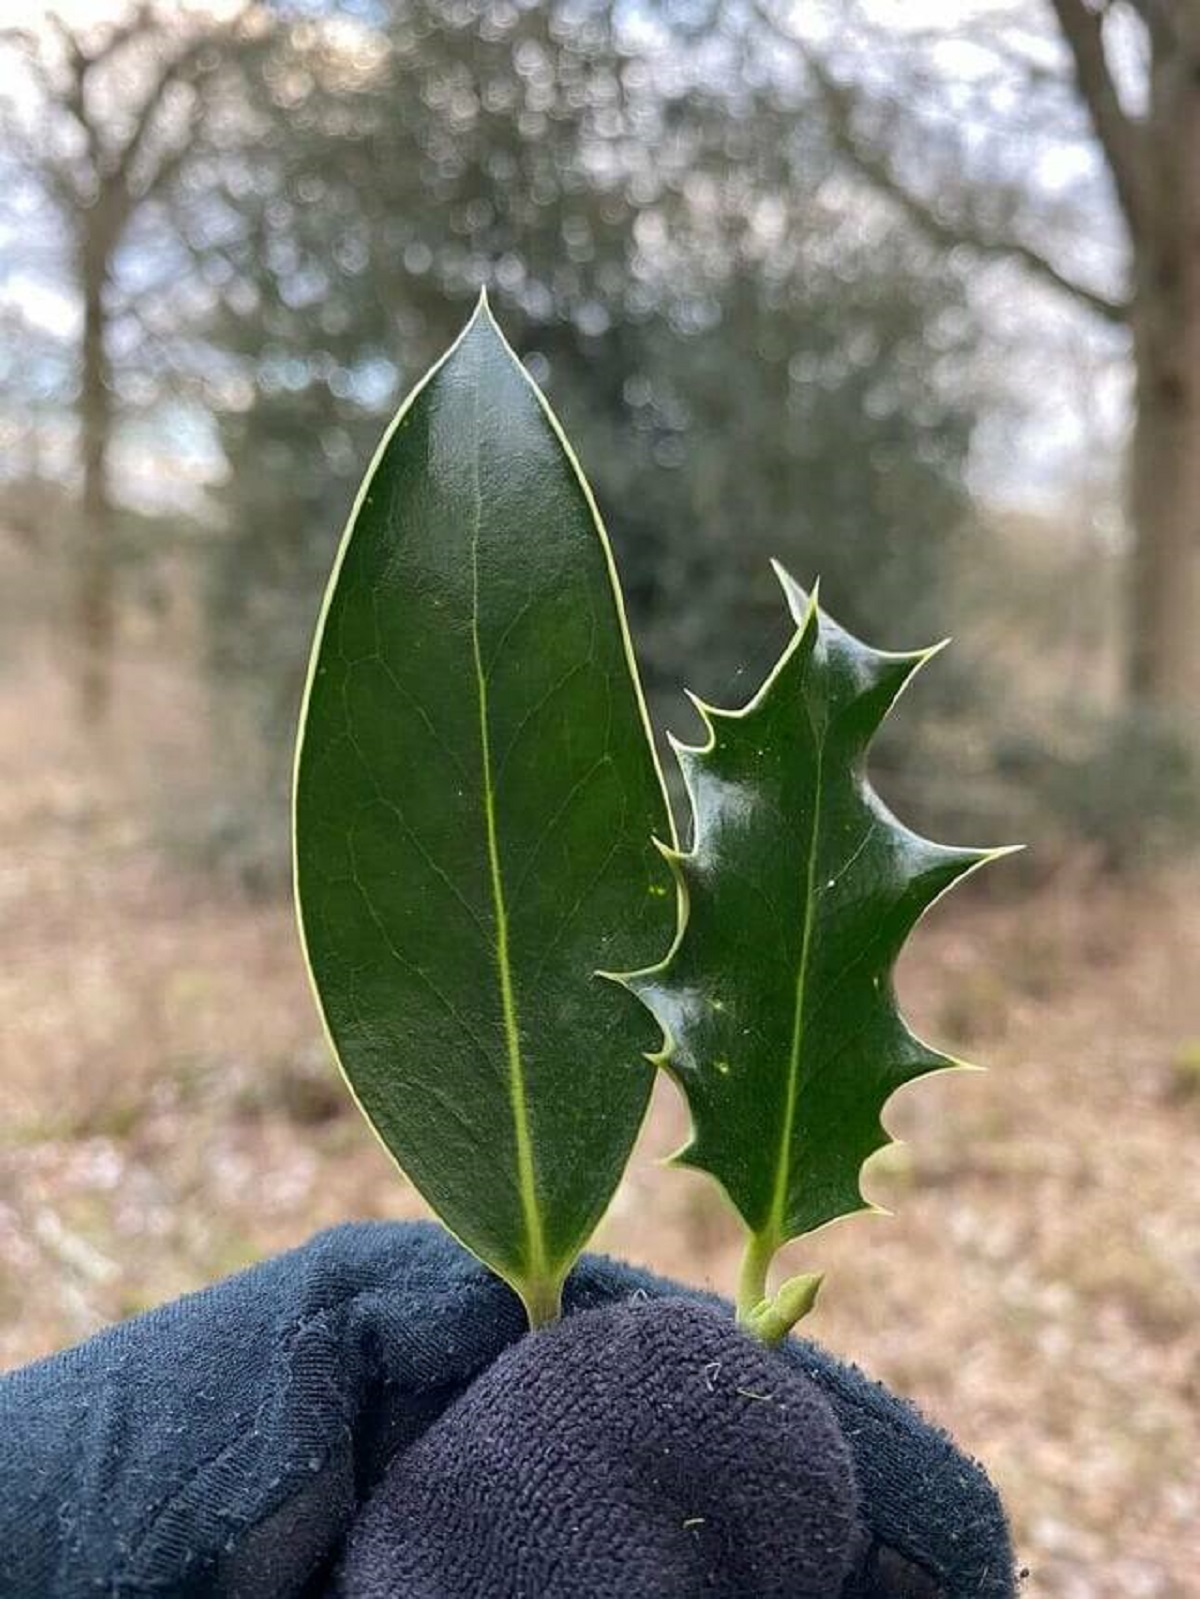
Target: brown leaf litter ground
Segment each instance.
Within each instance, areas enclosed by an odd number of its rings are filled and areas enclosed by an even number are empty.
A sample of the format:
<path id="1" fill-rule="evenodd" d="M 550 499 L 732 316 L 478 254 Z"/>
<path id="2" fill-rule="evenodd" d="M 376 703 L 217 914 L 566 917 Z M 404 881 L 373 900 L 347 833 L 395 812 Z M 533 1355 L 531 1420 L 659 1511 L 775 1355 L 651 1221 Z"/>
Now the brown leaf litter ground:
<path id="1" fill-rule="evenodd" d="M 989 1074 L 944 1076 L 904 1091 L 888 1118 L 903 1140 L 874 1162 L 869 1191 L 896 1214 L 845 1222 L 791 1249 L 792 1268 L 827 1270 L 827 1290 L 807 1330 L 914 1399 L 990 1466 L 1009 1504 L 1031 1594 L 1093 1599 L 1195 1595 L 1200 1544 L 1200 881 L 1195 873 L 1129 887 L 1063 873 L 1019 901 L 975 899 L 939 906 L 906 958 L 900 984 L 910 1014 L 926 1034 L 989 1063 Z M 200 713 L 183 689 L 141 670 L 123 686 L 127 747 L 111 739 L 102 759 L 73 733 L 58 678 L 32 659 L 0 677 L 0 1016 L 0 1368 L 31 1359 L 350 1217 L 408 1217 L 425 1213 L 352 1110 L 320 1043 L 287 904 L 254 902 L 168 855 L 130 795 L 175 782 Z M 710 1184 L 656 1164 L 680 1139 L 683 1118 L 666 1084 L 597 1247 L 727 1292 L 734 1285 L 737 1229 Z"/>

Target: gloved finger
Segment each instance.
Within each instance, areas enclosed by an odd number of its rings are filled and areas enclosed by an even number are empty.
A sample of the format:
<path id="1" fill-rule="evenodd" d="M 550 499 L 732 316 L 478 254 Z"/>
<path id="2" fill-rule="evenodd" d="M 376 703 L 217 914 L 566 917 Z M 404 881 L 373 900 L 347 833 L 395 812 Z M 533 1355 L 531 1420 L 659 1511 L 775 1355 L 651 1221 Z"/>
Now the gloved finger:
<path id="1" fill-rule="evenodd" d="M 956 1445 L 950 1436 L 925 1420 L 910 1403 L 813 1344 L 791 1339 L 779 1351 L 780 1357 L 807 1374 L 829 1401 L 852 1452 L 862 1516 L 870 1541 L 846 1588 L 847 1599 L 1012 1599 L 1018 1584 L 1004 1505 L 985 1471 Z"/>
<path id="2" fill-rule="evenodd" d="M 513 1344 L 391 1467 L 354 1527 L 334 1591 L 343 1599 L 438 1599 L 485 1593 L 495 1599 L 583 1599 L 695 1595 L 837 1599 L 857 1548 L 857 1495 L 849 1452 L 828 1401 L 794 1366 L 746 1338 L 725 1314 L 688 1299 L 629 1302 L 582 1313 Z"/>
<path id="3" fill-rule="evenodd" d="M 432 1224 L 361 1223 L 340 1227 L 200 1292 L 102 1332 L 82 1345 L 0 1379 L 0 1595 L 7 1599 L 90 1599 L 97 1594 L 169 1594 L 174 1599 L 298 1599 L 326 1580 L 367 1485 L 523 1327 L 522 1308 L 511 1291 Z"/>

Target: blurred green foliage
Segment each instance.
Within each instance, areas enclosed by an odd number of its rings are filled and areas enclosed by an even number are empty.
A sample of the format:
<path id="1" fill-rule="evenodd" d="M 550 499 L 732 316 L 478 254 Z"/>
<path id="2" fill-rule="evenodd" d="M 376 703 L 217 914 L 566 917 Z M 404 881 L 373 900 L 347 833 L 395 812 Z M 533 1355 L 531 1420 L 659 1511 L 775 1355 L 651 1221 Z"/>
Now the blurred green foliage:
<path id="1" fill-rule="evenodd" d="M 245 50 L 239 142 L 197 162 L 190 175 L 191 236 L 220 291 L 202 329 L 224 375 L 217 415 L 229 472 L 221 496 L 225 527 L 210 569 L 211 661 L 227 715 L 254 716 L 263 736 L 264 763 L 237 761 L 256 849 L 260 817 L 282 817 L 294 716 L 315 612 L 352 495 L 390 410 L 461 325 L 480 282 L 488 282 L 500 322 L 560 412 L 613 533 L 647 684 L 663 715 L 688 732 L 680 685 L 727 703 L 747 698 L 776 654 L 781 623 L 768 556 L 821 581 L 845 623 L 900 648 L 945 632 L 945 572 L 970 519 L 963 479 L 974 414 L 971 319 L 958 275 L 850 190 L 805 106 L 755 55 L 757 35 L 731 12 L 720 29 L 697 39 L 683 10 L 655 19 L 655 49 L 645 50 L 611 5 L 559 1 L 534 8 L 419 0 L 388 5 L 348 31 L 301 23 Z"/>

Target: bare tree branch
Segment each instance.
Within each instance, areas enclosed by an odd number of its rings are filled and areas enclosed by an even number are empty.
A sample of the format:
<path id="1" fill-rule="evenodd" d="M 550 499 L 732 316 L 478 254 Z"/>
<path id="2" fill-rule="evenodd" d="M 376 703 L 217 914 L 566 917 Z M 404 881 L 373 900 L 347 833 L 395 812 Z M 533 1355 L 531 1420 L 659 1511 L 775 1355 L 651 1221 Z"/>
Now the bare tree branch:
<path id="1" fill-rule="evenodd" d="M 1127 0 L 1128 5 L 1143 23 L 1157 52 L 1165 53 L 1175 47 L 1195 51 L 1200 43 L 1200 9 L 1193 0 Z"/>
<path id="2" fill-rule="evenodd" d="M 1128 303 L 1111 298 L 1069 276 L 1033 245 L 1008 233 L 993 232 L 978 219 L 963 215 L 949 219 L 929 200 L 904 181 L 881 148 L 861 137 L 855 129 L 851 92 L 830 75 L 824 65 L 811 52 L 805 51 L 806 64 L 829 113 L 830 131 L 836 145 L 852 166 L 934 243 L 947 247 L 964 246 L 986 257 L 1011 259 L 1057 290 L 1068 294 L 1113 324 L 1125 324 L 1129 315 Z"/>
<path id="3" fill-rule="evenodd" d="M 205 59 L 210 54 L 217 38 L 234 36 L 254 11 L 254 0 L 244 0 L 237 11 L 216 30 L 200 33 L 165 63 L 142 104 L 134 131 L 119 157 L 116 174 L 128 186 L 136 163 L 166 95 L 175 84 L 194 81 L 203 74 Z M 199 120 L 199 101 L 192 106 L 183 140 L 162 159 L 140 188 L 141 198 L 162 189 L 174 175 L 186 155 Z"/>
<path id="4" fill-rule="evenodd" d="M 87 56 L 77 38 L 55 15 L 49 19 L 59 32 L 67 55 L 68 80 L 57 92 L 55 98 L 70 115 L 84 135 L 90 163 L 94 171 L 100 171 L 104 152 L 97 125 L 89 114 L 86 91 L 87 78 L 98 57 Z"/>
<path id="5" fill-rule="evenodd" d="M 139 189 L 139 198 L 144 199 L 163 194 L 185 163 L 193 148 L 194 142 L 203 119 L 203 105 L 198 94 L 189 109 L 184 129 L 173 147 L 161 154 L 151 175 Z"/>
<path id="6" fill-rule="evenodd" d="M 1131 308 L 1126 300 L 1113 298 L 1067 274 L 1036 246 L 1007 230 L 999 230 L 965 210 L 952 218 L 905 180 L 879 141 L 860 132 L 857 92 L 834 77 L 816 50 L 800 35 L 782 23 L 769 0 L 754 0 L 756 13 L 775 36 L 796 51 L 825 107 L 831 138 L 846 160 L 879 194 L 896 206 L 921 233 L 941 247 L 963 246 L 985 257 L 1015 261 L 1044 283 L 1069 296 L 1109 322 L 1123 326 L 1128 320 Z M 1127 125 L 1131 133 L 1138 132 L 1131 123 Z"/>
<path id="7" fill-rule="evenodd" d="M 205 60 L 219 38 L 233 36 L 254 11 L 254 0 L 245 0 L 234 14 L 222 24 L 220 30 L 211 30 L 198 34 L 164 63 L 160 72 L 147 94 L 139 113 L 135 129 L 119 158 L 117 173 L 127 182 L 142 150 L 156 114 L 171 87 L 178 83 L 192 82 L 203 73 Z M 160 166 L 142 187 L 144 194 L 162 186 L 164 173 Z M 173 170 L 179 165 L 175 151 L 167 158 Z"/>
<path id="8" fill-rule="evenodd" d="M 113 175 L 128 186 L 137 160 L 145 147 L 159 111 L 171 87 L 189 79 L 210 40 L 195 40 L 163 64 L 139 109 L 135 127 L 124 147 L 117 156 Z M 143 192 L 150 192 L 160 184 L 161 166 L 153 172 L 142 186 Z"/>
<path id="9" fill-rule="evenodd" d="M 1130 118 L 1121 105 L 1105 50 L 1103 35 L 1103 11 L 1093 11 L 1084 0 L 1048 0 L 1073 59 L 1077 87 L 1107 161 L 1119 203 L 1132 235 L 1138 235 L 1144 207 L 1142 132 L 1137 122 Z"/>
<path id="10" fill-rule="evenodd" d="M 121 144 L 104 136 L 104 120 L 89 103 L 87 88 L 92 73 L 129 44 L 145 37 L 166 40 L 166 30 L 149 5 L 140 5 L 122 26 L 111 28 L 96 47 L 86 47 L 79 35 L 55 15 L 50 18 L 64 50 L 65 74 L 56 80 L 35 36 L 27 30 L 7 29 L 0 32 L 0 43 L 16 46 L 22 53 L 47 103 L 65 111 L 83 135 L 87 149 L 83 171 L 68 157 L 28 148 L 25 164 L 37 171 L 48 192 L 67 214 L 94 205 L 102 195 L 114 242 L 138 202 L 161 190 L 174 178 L 188 153 L 200 119 L 199 97 L 187 113 L 180 137 L 170 143 L 142 176 L 136 171 L 154 131 L 161 126 L 160 112 L 170 90 L 178 84 L 197 84 L 216 39 L 234 34 L 256 10 L 254 0 L 246 0 L 236 13 L 217 29 L 202 30 L 161 64 L 136 113 L 131 133 Z"/>

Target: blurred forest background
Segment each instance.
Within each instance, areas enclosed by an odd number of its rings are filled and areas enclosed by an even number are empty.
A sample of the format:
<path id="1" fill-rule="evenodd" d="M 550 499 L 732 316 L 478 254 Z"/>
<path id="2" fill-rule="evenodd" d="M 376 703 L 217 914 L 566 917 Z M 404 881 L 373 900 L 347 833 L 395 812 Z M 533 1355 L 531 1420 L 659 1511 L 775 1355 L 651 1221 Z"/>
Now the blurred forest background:
<path id="1" fill-rule="evenodd" d="M 900 977 L 909 1009 L 926 1032 L 995 1066 L 987 1079 L 930 1083 L 900 1097 L 890 1123 L 909 1139 L 875 1161 L 871 1192 L 900 1218 L 835 1229 L 795 1251 L 836 1269 L 813 1333 L 918 1399 L 996 1469 L 1037 1594 L 1184 1596 L 1200 1559 L 1194 1423 L 1200 1395 L 1200 1004 L 1196 997 L 1200 816 L 1200 22 L 1192 0 L 788 4 L 778 0 L 251 0 L 217 5 L 33 0 L 0 36 L 0 1057 L 0 1365 L 23 1361 L 351 1215 L 421 1214 L 349 1107 L 319 1040 L 288 909 L 288 785 L 300 686 L 323 584 L 358 480 L 391 412 L 488 286 L 500 322 L 563 418 L 609 522 L 658 726 L 693 732 L 683 684 L 722 704 L 748 698 L 780 646 L 784 615 L 767 562 L 774 554 L 871 642 L 902 649 L 957 635 L 894 718 L 875 761 L 878 785 L 906 820 L 962 842 L 1025 838 L 1030 853 L 934 916 Z M 728 1291 L 737 1238 L 710 1189 L 652 1164 L 677 1139 L 680 1111 L 663 1095 L 601 1245 Z"/>

